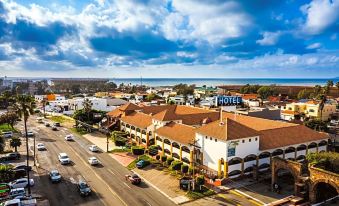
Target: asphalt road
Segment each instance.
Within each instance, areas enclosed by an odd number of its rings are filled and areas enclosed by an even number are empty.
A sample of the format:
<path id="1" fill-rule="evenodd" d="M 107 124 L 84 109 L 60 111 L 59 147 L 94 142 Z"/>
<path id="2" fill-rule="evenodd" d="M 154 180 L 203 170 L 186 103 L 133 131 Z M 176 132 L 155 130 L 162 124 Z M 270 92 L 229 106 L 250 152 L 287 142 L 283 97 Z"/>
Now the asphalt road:
<path id="1" fill-rule="evenodd" d="M 149 185 L 143 183 L 139 186 L 135 186 L 125 181 L 125 175 L 131 172 L 121 165 L 115 160 L 105 153 L 93 153 L 88 150 L 88 146 L 92 144 L 87 140 L 79 136 L 75 136 L 75 141 L 65 141 L 63 137 L 71 132 L 66 128 L 60 127 L 58 131 L 52 131 L 50 127 L 46 127 L 42 124 L 35 122 L 35 118 L 31 117 L 28 124 L 29 130 L 33 130 L 36 135 L 36 143 L 44 143 L 47 149 L 46 151 L 37 151 L 37 158 L 39 163 L 38 172 L 40 177 L 37 181 L 35 189 L 50 201 L 50 205 L 84 205 L 135 206 L 154 206 L 158 205 L 165 206 L 175 205 L 175 204 Z M 93 190 L 93 195 L 82 199 L 76 189 L 75 183 L 81 179 L 86 180 Z M 48 178 L 48 172 L 53 169 L 57 169 L 63 177 L 62 183 L 57 184 L 52 184 Z M 66 152 L 72 161 L 72 165 L 62 165 L 58 162 L 57 155 L 61 152 Z M 87 159 L 92 156 L 97 157 L 102 164 L 96 167 L 88 165 Z M 30 145 L 33 145 L 33 139 L 30 139 Z"/>

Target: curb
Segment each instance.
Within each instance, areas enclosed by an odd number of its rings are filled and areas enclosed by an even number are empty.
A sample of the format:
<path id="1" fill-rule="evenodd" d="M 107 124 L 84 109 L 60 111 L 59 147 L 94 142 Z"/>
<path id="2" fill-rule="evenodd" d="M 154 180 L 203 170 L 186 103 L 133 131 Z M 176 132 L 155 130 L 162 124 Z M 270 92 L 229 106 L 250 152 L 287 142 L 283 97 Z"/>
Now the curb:
<path id="1" fill-rule="evenodd" d="M 180 205 L 186 203 L 191 201 L 181 202 L 183 203 L 178 203 L 173 200 L 173 198 L 172 198 L 168 195 L 153 184 L 149 181 L 143 177 L 138 173 L 133 170 L 131 170 L 132 172 L 143 178 L 143 182 L 144 181 L 155 189 L 169 199 L 174 203 L 177 205 Z"/>
<path id="2" fill-rule="evenodd" d="M 237 189 L 234 189 L 235 192 L 240 194 L 241 195 L 242 195 L 248 198 L 249 199 L 251 199 L 256 202 L 262 205 L 266 205 L 267 204 L 263 202 L 245 193 Z"/>

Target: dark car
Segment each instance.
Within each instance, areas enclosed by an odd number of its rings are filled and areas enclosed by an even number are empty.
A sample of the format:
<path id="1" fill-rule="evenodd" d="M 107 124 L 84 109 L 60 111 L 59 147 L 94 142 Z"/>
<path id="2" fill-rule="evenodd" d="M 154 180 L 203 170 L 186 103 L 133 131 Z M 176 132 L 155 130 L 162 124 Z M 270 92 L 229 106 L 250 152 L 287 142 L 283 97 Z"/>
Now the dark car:
<path id="1" fill-rule="evenodd" d="M 6 160 L 18 160 L 22 157 L 21 156 L 18 152 L 12 152 L 14 153 L 9 153 L 5 155 Z"/>
<path id="2" fill-rule="evenodd" d="M 184 177 L 179 180 L 179 185 L 180 189 L 187 190 L 190 188 L 192 188 L 192 178 L 188 177 Z"/>
<path id="3" fill-rule="evenodd" d="M 135 174 L 130 174 L 132 175 L 125 175 L 125 179 L 129 181 L 133 184 L 137 185 L 141 183 L 141 178 L 139 176 Z"/>
<path id="4" fill-rule="evenodd" d="M 59 170 L 54 170 L 50 171 L 49 175 L 49 179 L 50 179 L 52 183 L 60 182 L 61 180 L 61 176 L 59 172 L 57 171 Z"/>
<path id="5" fill-rule="evenodd" d="M 30 166 L 27 167 L 27 165 L 18 165 L 13 168 L 14 170 L 18 169 L 22 169 L 27 170 L 27 168 L 29 172 L 30 171 L 32 170 L 32 167 Z"/>
<path id="6" fill-rule="evenodd" d="M 53 126 L 60 127 L 62 125 L 58 122 L 55 122 L 53 125 Z"/>
<path id="7" fill-rule="evenodd" d="M 143 168 L 149 165 L 151 163 L 147 160 L 141 160 L 136 163 L 136 167 L 139 169 Z"/>
<path id="8" fill-rule="evenodd" d="M 91 194 L 91 190 L 87 183 L 84 181 L 80 180 L 77 185 L 78 190 L 81 196 L 86 197 L 84 196 L 89 196 Z"/>
<path id="9" fill-rule="evenodd" d="M 18 179 L 23 178 L 27 176 L 27 171 L 24 169 L 14 169 L 12 170 L 14 174 L 14 179 Z"/>

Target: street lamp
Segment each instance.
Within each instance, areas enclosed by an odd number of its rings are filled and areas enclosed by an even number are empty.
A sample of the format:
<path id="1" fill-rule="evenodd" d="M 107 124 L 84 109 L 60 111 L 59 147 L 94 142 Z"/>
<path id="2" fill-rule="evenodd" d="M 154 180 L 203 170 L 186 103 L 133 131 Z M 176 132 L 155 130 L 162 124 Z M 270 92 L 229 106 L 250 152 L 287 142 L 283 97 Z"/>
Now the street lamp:
<path id="1" fill-rule="evenodd" d="M 109 152 L 109 140 L 110 134 L 107 129 L 105 129 L 106 137 L 106 141 L 107 147 L 106 148 L 106 152 Z"/>

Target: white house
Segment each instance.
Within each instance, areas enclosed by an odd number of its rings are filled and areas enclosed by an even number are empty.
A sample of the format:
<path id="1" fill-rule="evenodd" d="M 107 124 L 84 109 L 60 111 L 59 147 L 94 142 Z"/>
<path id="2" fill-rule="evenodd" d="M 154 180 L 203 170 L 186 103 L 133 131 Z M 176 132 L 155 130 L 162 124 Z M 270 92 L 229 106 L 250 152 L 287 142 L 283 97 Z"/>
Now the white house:
<path id="1" fill-rule="evenodd" d="M 170 97 L 169 96 L 169 101 L 173 101 L 175 103 L 173 104 L 180 105 L 194 105 L 194 103 L 195 99 L 193 95 L 187 95 L 186 100 L 185 102 L 185 97 L 182 95 L 176 95 L 178 96 Z"/>

